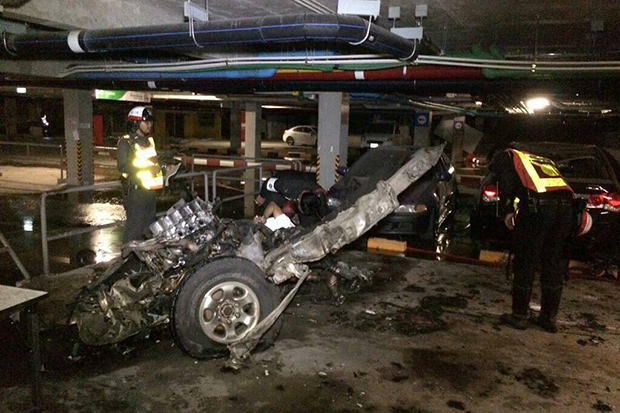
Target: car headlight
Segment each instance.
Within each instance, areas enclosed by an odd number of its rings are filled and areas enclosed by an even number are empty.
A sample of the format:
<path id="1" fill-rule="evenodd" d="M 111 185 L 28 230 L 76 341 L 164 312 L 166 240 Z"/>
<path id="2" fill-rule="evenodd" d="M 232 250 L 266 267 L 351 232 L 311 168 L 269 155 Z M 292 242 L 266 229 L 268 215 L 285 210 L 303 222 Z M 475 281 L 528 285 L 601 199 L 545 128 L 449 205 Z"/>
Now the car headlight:
<path id="1" fill-rule="evenodd" d="M 394 212 L 398 213 L 419 214 L 420 213 L 426 212 L 428 208 L 423 204 L 411 204 L 407 205 L 400 205 L 396 208 Z"/>

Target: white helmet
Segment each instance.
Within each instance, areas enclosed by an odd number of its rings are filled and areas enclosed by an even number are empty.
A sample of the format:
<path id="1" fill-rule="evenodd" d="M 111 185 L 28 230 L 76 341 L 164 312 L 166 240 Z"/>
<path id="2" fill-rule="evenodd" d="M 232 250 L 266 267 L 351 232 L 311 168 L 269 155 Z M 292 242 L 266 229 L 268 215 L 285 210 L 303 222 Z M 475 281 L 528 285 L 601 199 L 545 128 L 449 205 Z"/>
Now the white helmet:
<path id="1" fill-rule="evenodd" d="M 137 106 L 132 108 L 128 114 L 128 120 L 136 122 L 147 121 L 152 121 L 153 117 L 152 113 L 150 109 L 144 106 Z"/>

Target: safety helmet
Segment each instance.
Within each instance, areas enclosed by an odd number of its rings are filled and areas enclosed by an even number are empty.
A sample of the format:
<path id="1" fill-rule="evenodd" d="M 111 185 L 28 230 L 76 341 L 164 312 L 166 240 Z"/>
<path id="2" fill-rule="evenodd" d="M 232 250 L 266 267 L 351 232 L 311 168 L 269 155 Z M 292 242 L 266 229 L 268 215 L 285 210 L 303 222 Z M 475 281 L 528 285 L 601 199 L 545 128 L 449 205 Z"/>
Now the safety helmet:
<path id="1" fill-rule="evenodd" d="M 576 236 L 580 236 L 586 234 L 592 229 L 593 219 L 590 213 L 584 210 L 578 214 L 578 224 L 577 229 Z"/>
<path id="2" fill-rule="evenodd" d="M 140 123 L 144 121 L 144 122 L 153 121 L 153 115 L 150 109 L 144 106 L 137 106 L 132 108 L 128 114 L 127 118 L 128 122 L 128 129 L 132 132 L 138 129 Z"/>

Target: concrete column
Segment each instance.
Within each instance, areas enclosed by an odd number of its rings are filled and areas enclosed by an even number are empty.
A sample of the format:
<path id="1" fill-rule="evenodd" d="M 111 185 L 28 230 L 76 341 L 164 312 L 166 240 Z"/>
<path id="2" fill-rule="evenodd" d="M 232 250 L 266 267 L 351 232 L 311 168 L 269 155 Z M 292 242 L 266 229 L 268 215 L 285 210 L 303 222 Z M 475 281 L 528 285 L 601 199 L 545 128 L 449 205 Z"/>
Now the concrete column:
<path id="1" fill-rule="evenodd" d="M 67 165 L 67 183 L 70 185 L 92 185 L 94 181 L 93 158 L 93 133 L 92 128 L 93 108 L 91 91 L 87 90 L 63 90 Z"/>
<path id="2" fill-rule="evenodd" d="M 260 157 L 261 153 L 261 144 L 262 116 L 260 103 L 247 103 L 245 115 L 245 157 L 254 158 Z M 255 169 L 247 170 L 244 175 L 245 179 L 245 199 L 244 208 L 246 217 L 250 217 L 254 215 L 254 195 L 258 190 L 260 186 L 259 180 L 259 172 Z"/>
<path id="3" fill-rule="evenodd" d="M 453 119 L 452 143 L 451 164 L 456 167 L 462 166 L 463 162 L 463 150 L 465 131 L 465 116 L 460 116 Z"/>
<path id="4" fill-rule="evenodd" d="M 350 105 L 350 100 L 348 94 L 343 94 L 342 99 L 341 107 L 340 128 L 340 137 L 339 154 L 339 162 L 336 162 L 335 168 L 342 167 L 346 167 L 348 164 L 348 145 L 349 127 Z"/>
<path id="5" fill-rule="evenodd" d="M 343 99 L 343 94 L 338 92 L 325 92 L 319 94 L 318 137 L 318 143 L 319 169 L 317 172 L 317 181 L 323 188 L 328 189 L 336 182 L 336 162 L 340 158 L 340 165 L 346 164 L 347 151 L 343 148 L 347 148 L 348 140 L 348 100 Z"/>
<path id="6" fill-rule="evenodd" d="M 419 146 L 430 146 L 432 142 L 432 137 L 431 139 L 432 131 L 431 129 L 433 112 L 416 112 L 414 120 L 414 145 Z"/>
<path id="7" fill-rule="evenodd" d="M 17 99 L 11 98 L 6 98 L 5 101 L 4 114 L 5 112 L 6 140 L 16 140 L 17 131 L 18 119 L 17 106 Z"/>
<path id="8" fill-rule="evenodd" d="M 241 132 L 240 115 L 240 111 L 237 107 L 232 107 L 230 117 L 230 148 L 232 153 L 236 154 L 241 147 Z"/>

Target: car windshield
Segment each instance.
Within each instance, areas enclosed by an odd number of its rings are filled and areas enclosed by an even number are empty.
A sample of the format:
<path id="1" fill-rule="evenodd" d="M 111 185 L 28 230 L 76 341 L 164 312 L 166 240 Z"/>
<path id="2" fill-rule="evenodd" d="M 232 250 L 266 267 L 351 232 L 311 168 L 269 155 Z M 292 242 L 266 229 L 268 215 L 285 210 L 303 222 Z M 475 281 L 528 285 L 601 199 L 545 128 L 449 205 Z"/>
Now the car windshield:
<path id="1" fill-rule="evenodd" d="M 374 134 L 392 134 L 394 131 L 394 124 L 392 123 L 376 123 L 370 125 L 367 130 L 367 133 Z"/>
<path id="2" fill-rule="evenodd" d="M 558 168 L 564 177 L 569 178 L 608 179 L 609 178 L 606 168 L 601 160 L 592 156 L 583 157 L 559 160 L 557 163 Z"/>

